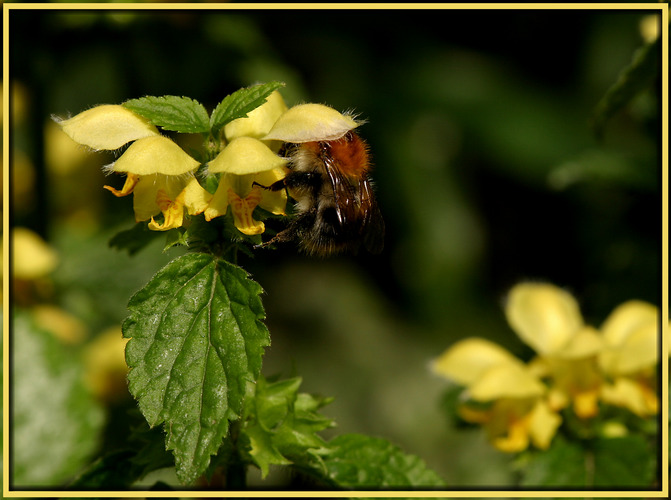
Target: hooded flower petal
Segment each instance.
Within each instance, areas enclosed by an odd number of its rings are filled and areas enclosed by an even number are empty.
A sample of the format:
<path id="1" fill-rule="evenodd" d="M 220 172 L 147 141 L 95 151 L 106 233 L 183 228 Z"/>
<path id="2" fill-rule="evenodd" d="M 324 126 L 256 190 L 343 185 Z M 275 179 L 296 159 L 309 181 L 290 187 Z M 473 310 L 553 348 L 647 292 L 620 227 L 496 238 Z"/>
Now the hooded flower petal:
<path id="1" fill-rule="evenodd" d="M 262 142 L 256 139 L 249 137 L 240 137 L 231 141 L 219 154 L 216 158 L 209 163 L 208 167 L 209 173 L 223 173 L 240 175 L 255 174 L 271 170 L 282 167 L 287 163 L 287 160 L 278 156 L 274 153 Z"/>
<path id="2" fill-rule="evenodd" d="M 119 172 L 127 172 L 139 175 L 162 174 L 172 176 L 176 176 L 191 172 L 198 168 L 200 164 L 171 140 L 162 136 L 155 136 L 136 140 L 113 165 L 112 170 Z"/>
<path id="3" fill-rule="evenodd" d="M 506 350 L 499 345 L 484 339 L 476 338 L 467 338 L 456 343 L 431 363 L 431 368 L 434 373 L 455 381 L 460 384 L 468 386 L 476 382 L 482 375 L 486 371 L 494 366 L 513 364 L 520 364 L 521 362 Z"/>
<path id="4" fill-rule="evenodd" d="M 158 136 L 159 132 L 148 120 L 134 113 L 121 105 L 101 105 L 82 112 L 69 119 L 58 121 L 63 131 L 76 142 L 98 150 L 114 150 L 131 141 L 152 136 Z"/>
<path id="5" fill-rule="evenodd" d="M 268 140 L 280 140 L 293 143 L 336 140 L 361 124 L 350 116 L 342 114 L 330 107 L 319 104 L 301 104 L 293 107 L 280 116 L 270 131 L 263 139 Z"/>
<path id="6" fill-rule="evenodd" d="M 504 364 L 495 366 L 485 371 L 474 383 L 469 386 L 469 391 L 472 398 L 477 401 L 490 401 L 503 398 L 523 398 L 538 397 L 544 393 L 545 388 L 541 381 L 534 377 L 526 367 L 520 363 L 519 365 L 515 364 Z"/>
<path id="7" fill-rule="evenodd" d="M 225 125 L 224 130 L 226 138 L 230 141 L 235 138 L 245 136 L 260 139 L 267 135 L 276 121 L 287 109 L 287 107 L 281 95 L 278 91 L 274 91 L 268 97 L 265 103 L 248 113 L 247 117 L 234 120 Z"/>
<path id="8" fill-rule="evenodd" d="M 532 283 L 523 283 L 514 287 L 509 294 L 505 312 L 509 323 L 523 341 L 536 350 L 539 354 L 550 355 L 558 352 L 568 344 L 571 339 L 583 326 L 583 322 L 577 302 L 570 294 L 550 284 Z"/>

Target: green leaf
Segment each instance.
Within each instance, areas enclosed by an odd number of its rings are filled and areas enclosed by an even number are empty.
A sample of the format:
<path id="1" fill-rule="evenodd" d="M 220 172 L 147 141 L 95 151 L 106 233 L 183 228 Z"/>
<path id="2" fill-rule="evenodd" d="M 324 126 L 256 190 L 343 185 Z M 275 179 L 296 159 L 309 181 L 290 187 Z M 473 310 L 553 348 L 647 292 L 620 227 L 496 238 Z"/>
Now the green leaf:
<path id="1" fill-rule="evenodd" d="M 549 449 L 532 453 L 527 456 L 527 461 L 522 472 L 521 486 L 530 488 L 545 487 L 556 487 L 585 488 L 589 486 L 586 464 L 586 456 L 585 451 L 580 445 L 556 436 Z"/>
<path id="2" fill-rule="evenodd" d="M 655 472 L 656 456 L 645 438 L 639 435 L 630 434 L 622 437 L 596 440 L 594 451 L 594 486 L 605 488 L 619 489 L 626 488 L 647 488 L 653 486 Z"/>
<path id="3" fill-rule="evenodd" d="M 606 93 L 596 106 L 593 115 L 593 128 L 597 137 L 601 136 L 606 122 L 609 118 L 628 103 L 641 91 L 651 86 L 654 79 L 660 72 L 661 37 L 656 41 L 643 46 L 635 52 L 631 63 L 623 69 L 616 82 L 608 89 Z"/>
<path id="4" fill-rule="evenodd" d="M 220 102 L 215 108 L 210 118 L 210 126 L 213 135 L 216 135 L 220 129 L 232 120 L 246 117 L 248 113 L 264 103 L 269 95 L 274 91 L 284 86 L 284 83 L 274 81 L 264 84 L 260 84 L 241 89 L 229 95 Z"/>
<path id="5" fill-rule="evenodd" d="M 184 133 L 209 133 L 209 118 L 206 110 L 199 102 L 187 97 L 172 96 L 168 95 L 160 97 L 148 96 L 123 102 L 123 106 L 148 119 L 155 125 L 164 129 Z"/>
<path id="6" fill-rule="evenodd" d="M 297 393 L 302 379 L 297 378 L 269 383 L 262 376 L 257 382 L 254 396 L 246 410 L 246 421 L 243 431 L 244 438 L 248 440 L 250 457 L 261 470 L 263 478 L 268 474 L 270 465 L 287 465 L 291 464 L 313 468 L 324 469 L 318 453 L 324 450 L 325 442 L 317 433 L 333 425 L 332 420 L 316 413 L 319 409 L 330 401 L 307 394 Z"/>
<path id="7" fill-rule="evenodd" d="M 270 343 L 268 331 L 263 323 L 264 313 L 260 297 L 261 287 L 249 278 L 241 268 L 207 254 L 191 253 L 176 259 L 165 267 L 141 290 L 132 297 L 128 306 L 131 313 L 123 325 L 124 336 L 131 339 L 126 347 L 126 359 L 129 366 L 129 389 L 138 401 L 140 409 L 151 427 L 165 422 L 167 446 L 175 455 L 178 478 L 185 483 L 191 482 L 205 471 L 212 455 L 216 453 L 229 427 L 228 421 L 238 419 L 241 413 L 247 382 L 256 380 L 260 372 L 263 348 Z"/>
<path id="8" fill-rule="evenodd" d="M 37 326 L 26 312 L 15 315 L 12 333 L 13 348 L 12 399 L 11 413 L 12 429 L 12 483 L 14 487 L 33 488 L 42 486 L 51 487 L 57 486 L 70 479 L 89 459 L 97 446 L 104 421 L 104 415 L 102 409 L 85 388 L 82 379 L 82 369 L 80 359 L 75 352 L 66 349 L 52 334 Z"/>
<path id="9" fill-rule="evenodd" d="M 88 489 L 92 490 L 109 489 L 126 489 L 130 487 L 134 481 L 140 478 L 140 468 L 132 465 L 131 460 L 135 454 L 132 450 L 117 450 L 97 459 L 79 475 L 75 481 L 69 485 L 73 489 Z"/>
<path id="10" fill-rule="evenodd" d="M 328 473 L 328 479 L 335 485 L 346 489 L 415 488 L 438 487 L 445 485 L 444 481 L 432 470 L 428 468 L 423 460 L 416 456 L 404 453 L 400 448 L 383 439 L 356 434 L 346 434 L 329 441 L 328 446 L 331 451 L 323 457 Z"/>
<path id="11" fill-rule="evenodd" d="M 73 489 L 99 490 L 103 489 L 114 490 L 121 490 L 128 489 L 135 483 L 151 472 L 159 469 L 174 466 L 174 461 L 172 455 L 166 451 L 163 434 L 159 428 L 149 429 L 145 421 L 142 424 L 133 429 L 129 437 L 128 447 L 112 451 L 99 458 L 87 467 L 69 486 Z"/>
<path id="12" fill-rule="evenodd" d="M 548 450 L 527 454 L 521 485 L 526 488 L 549 487 L 589 489 L 596 487 L 616 490 L 624 488 L 652 487 L 656 460 L 652 449 L 643 436 L 631 434 L 620 438 L 604 438 L 586 442 L 591 447 L 587 448 L 576 442 L 571 442 L 557 436 Z"/>

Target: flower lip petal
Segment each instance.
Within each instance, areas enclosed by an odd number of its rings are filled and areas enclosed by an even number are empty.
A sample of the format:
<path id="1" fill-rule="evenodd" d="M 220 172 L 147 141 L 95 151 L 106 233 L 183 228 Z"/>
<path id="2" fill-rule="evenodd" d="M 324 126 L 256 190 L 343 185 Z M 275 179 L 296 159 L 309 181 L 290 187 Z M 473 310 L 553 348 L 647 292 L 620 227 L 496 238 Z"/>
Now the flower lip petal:
<path id="1" fill-rule="evenodd" d="M 139 175 L 161 174 L 170 175 L 181 175 L 195 170 L 201 164 L 185 152 L 168 137 L 160 136 L 148 137 L 135 141 L 112 166 L 112 170 L 131 173 Z"/>
<path id="2" fill-rule="evenodd" d="M 338 139 L 348 132 L 359 126 L 362 122 L 357 121 L 347 114 L 343 114 L 328 106 L 312 103 L 294 106 L 280 116 L 268 134 L 262 139 L 267 140 L 280 140 L 292 143 L 298 143 L 318 141 L 328 141 Z"/>
<path id="3" fill-rule="evenodd" d="M 230 142 L 208 166 L 209 173 L 224 173 L 240 175 L 253 174 L 272 170 L 276 168 L 284 166 L 288 161 L 284 158 L 280 157 L 274 153 L 260 140 L 249 137 L 238 137 Z"/>
<path id="4" fill-rule="evenodd" d="M 147 137 L 160 135 L 158 130 L 146 119 L 134 113 L 121 105 L 100 105 L 82 112 L 69 119 L 63 120 L 55 119 L 64 132 L 76 142 L 98 150 L 115 150 L 131 141 Z"/>

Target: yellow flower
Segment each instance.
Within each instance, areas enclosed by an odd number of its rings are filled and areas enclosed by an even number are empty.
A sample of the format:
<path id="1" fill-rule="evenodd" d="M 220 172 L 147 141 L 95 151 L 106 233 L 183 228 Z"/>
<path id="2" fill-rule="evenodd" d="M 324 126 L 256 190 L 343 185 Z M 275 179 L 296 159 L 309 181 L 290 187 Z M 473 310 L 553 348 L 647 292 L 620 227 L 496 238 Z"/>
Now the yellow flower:
<path id="1" fill-rule="evenodd" d="M 617 307 L 605 321 L 601 328 L 605 346 L 598 359 L 600 368 L 610 377 L 611 382 L 602 387 L 601 396 L 604 401 L 614 405 L 624 407 L 640 416 L 657 414 L 659 406 L 654 385 L 655 379 L 655 370 L 659 359 L 658 348 L 658 311 L 655 306 L 641 301 L 631 300 Z"/>
<path id="2" fill-rule="evenodd" d="M 95 149 L 115 150 L 128 143 L 134 142 L 108 170 L 126 174 L 126 180 L 122 189 L 104 186 L 116 196 L 120 197 L 134 193 L 133 202 L 136 222 L 150 220 L 148 227 L 153 230 L 165 230 L 182 226 L 185 207 L 190 215 L 203 212 L 212 196 L 199 185 L 193 174 L 200 164 L 169 139 L 160 135 L 158 131 L 149 121 L 120 105 L 101 105 L 83 112 L 67 120 L 61 120 L 57 123 L 74 141 Z M 153 218 L 162 212 L 164 216 L 163 223 L 157 223 Z"/>
<path id="3" fill-rule="evenodd" d="M 166 230 L 182 226 L 185 207 L 192 216 L 204 211 L 211 197 L 200 185 L 194 175 L 195 170 L 199 167 L 199 163 L 187 154 L 171 140 L 162 136 L 154 136 L 136 140 L 109 169 L 115 172 L 123 172 L 127 174 L 126 182 L 120 191 L 109 186 L 104 187 L 117 196 L 125 196 L 134 192 L 133 203 L 136 221 L 151 220 L 148 227 L 153 230 Z M 162 224 L 157 223 L 153 217 L 163 212 L 164 220 Z"/>
<path id="4" fill-rule="evenodd" d="M 225 125 L 224 129 L 225 137 L 229 141 L 239 137 L 250 137 L 261 140 L 267 135 L 276 121 L 287 109 L 285 102 L 278 91 L 274 91 L 268 97 L 265 103 L 248 113 L 247 117 L 234 120 Z"/>
<path id="5" fill-rule="evenodd" d="M 483 339 L 469 338 L 459 342 L 447 350 L 431 364 L 431 368 L 436 373 L 465 386 L 468 400 L 458 408 L 460 416 L 467 421 L 483 425 L 492 444 L 498 449 L 505 452 L 517 452 L 526 449 L 531 441 L 537 448 L 546 449 L 549 445 L 561 422 L 561 417 L 552 411 L 544 399 L 545 387 L 529 368 L 502 347 Z"/>
<path id="6" fill-rule="evenodd" d="M 12 228 L 12 236 L 11 240 L 13 245 L 12 274 L 13 277 L 24 280 L 32 280 L 44 277 L 51 273 L 56 267 L 58 263 L 58 258 L 55 251 L 36 233 L 26 228 L 20 227 Z"/>
<path id="7" fill-rule="evenodd" d="M 220 174 L 219 184 L 204 213 L 206 220 L 225 215 L 230 205 L 236 228 L 244 234 L 251 235 L 262 234 L 266 228 L 263 222 L 254 220 L 252 214 L 257 205 L 273 214 L 284 215 L 287 199 L 285 190 L 273 191 L 262 188 L 282 179 L 288 173 L 285 167 L 287 160 L 276 155 L 266 142 L 258 138 L 264 137 L 281 114 L 287 109 L 279 93 L 274 91 L 263 105 L 254 110 L 245 118 L 235 120 L 225 126 L 224 131 L 229 143 L 208 165 L 208 173 L 213 174 Z"/>
<path id="8" fill-rule="evenodd" d="M 505 309 L 506 316 L 511 326 L 518 336 L 538 353 L 540 358 L 534 362 L 534 370 L 539 376 L 548 377 L 552 382 L 549 400 L 554 409 L 559 409 L 571 403 L 575 414 L 581 418 L 594 417 L 598 412 L 598 396 L 603 380 L 596 362 L 596 357 L 602 347 L 602 340 L 595 328 L 585 325 L 577 303 L 572 295 L 554 285 L 542 283 L 522 283 L 515 286 L 509 294 Z"/>
<path id="9" fill-rule="evenodd" d="M 127 381 L 128 368 L 125 361 L 125 346 L 128 340 L 124 338 L 119 327 L 111 327 L 97 336 L 84 350 L 85 382 L 94 395 L 103 400 L 110 401 L 119 401 L 128 394 Z"/>

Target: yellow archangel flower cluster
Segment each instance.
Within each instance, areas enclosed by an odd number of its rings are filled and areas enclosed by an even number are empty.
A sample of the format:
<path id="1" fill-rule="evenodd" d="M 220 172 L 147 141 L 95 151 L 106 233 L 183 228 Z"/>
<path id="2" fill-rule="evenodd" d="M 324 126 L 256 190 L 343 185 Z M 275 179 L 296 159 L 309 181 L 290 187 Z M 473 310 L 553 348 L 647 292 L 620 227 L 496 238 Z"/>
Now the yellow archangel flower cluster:
<path id="1" fill-rule="evenodd" d="M 326 140 L 334 136 L 341 136 L 359 124 L 325 105 L 303 104 L 288 109 L 279 92 L 275 91 L 269 96 L 264 104 L 249 113 L 247 117 L 234 120 L 224 126 L 225 147 L 207 165 L 207 174 L 219 174 L 219 183 L 215 193 L 210 193 L 201 186 L 195 174 L 201 164 L 170 139 L 162 135 L 150 121 L 120 105 L 102 105 L 94 107 L 66 120 L 58 120 L 63 131 L 76 142 L 96 150 L 115 150 L 132 142 L 116 161 L 107 168 L 110 172 L 126 173 L 126 181 L 121 189 L 103 186 L 118 197 L 132 194 L 136 222 L 149 220 L 149 229 L 162 231 L 182 226 L 184 222 L 184 210 L 190 215 L 203 214 L 207 221 L 226 214 L 230 206 L 236 228 L 246 235 L 262 234 L 265 229 L 263 222 L 253 220 L 252 213 L 257 206 L 277 215 L 284 215 L 287 199 L 285 190 L 273 191 L 261 188 L 282 179 L 287 174 L 286 159 L 277 155 L 282 141 L 299 142 L 306 134 L 314 140 Z M 164 221 L 158 222 L 153 218 L 162 213 Z"/>
<path id="2" fill-rule="evenodd" d="M 481 338 L 468 338 L 458 342 L 431 363 L 434 372 L 466 388 L 466 400 L 459 408 L 460 416 L 469 422 L 482 424 L 494 446 L 502 451 L 517 452 L 526 449 L 530 443 L 541 449 L 547 448 L 562 422 L 560 411 L 570 408 L 579 419 L 588 419 L 598 415 L 600 403 L 625 408 L 641 417 L 656 414 L 659 404 L 655 390 L 655 373 L 658 360 L 659 321 L 657 307 L 644 302 L 633 300 L 622 304 L 613 311 L 599 329 L 585 324 L 577 302 L 572 295 L 554 285 L 541 283 L 521 283 L 510 291 L 505 307 L 505 314 L 509 324 L 522 340 L 536 352 L 537 356 L 528 363 L 523 362 L 495 343 Z"/>

